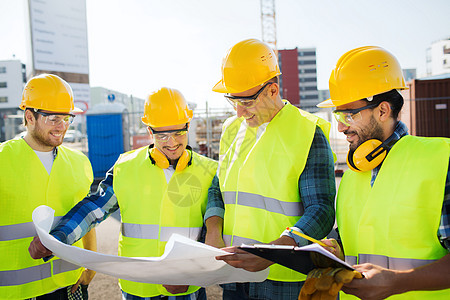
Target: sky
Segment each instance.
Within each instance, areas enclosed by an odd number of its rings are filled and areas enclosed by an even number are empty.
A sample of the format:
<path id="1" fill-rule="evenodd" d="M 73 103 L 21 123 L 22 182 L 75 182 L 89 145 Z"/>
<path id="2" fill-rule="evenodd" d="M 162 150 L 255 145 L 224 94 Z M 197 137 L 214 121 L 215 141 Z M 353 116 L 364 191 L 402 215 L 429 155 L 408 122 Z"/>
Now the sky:
<path id="1" fill-rule="evenodd" d="M 224 107 L 228 105 L 221 95 L 210 90 L 221 77 L 220 69 L 223 56 L 232 45 L 247 38 L 262 38 L 260 7 L 261 0 L 86 0 L 90 80 L 91 86 L 99 86 L 142 98 L 163 86 L 179 89 L 189 101 L 197 103 L 199 107 L 204 107 L 207 101 L 210 107 Z M 360 46 L 374 45 L 383 47 L 395 55 L 403 68 L 416 68 L 419 76 L 425 73 L 426 59 L 426 50 L 432 42 L 450 37 L 450 0 L 441 0 L 276 0 L 276 25 L 278 49 L 286 49 L 315 47 L 317 55 L 318 89 L 328 89 L 329 75 L 339 57 L 347 51 Z M 18 59 L 27 64 L 25 28 L 25 0 L 0 0 L 0 60 Z"/>

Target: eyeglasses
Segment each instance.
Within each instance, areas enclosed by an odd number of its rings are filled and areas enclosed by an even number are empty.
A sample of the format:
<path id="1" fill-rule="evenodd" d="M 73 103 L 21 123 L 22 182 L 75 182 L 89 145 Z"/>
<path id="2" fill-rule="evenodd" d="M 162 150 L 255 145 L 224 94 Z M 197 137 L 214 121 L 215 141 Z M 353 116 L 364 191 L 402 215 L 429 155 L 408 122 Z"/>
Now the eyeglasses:
<path id="1" fill-rule="evenodd" d="M 370 104 L 366 106 L 359 108 L 355 109 L 337 110 L 333 111 L 333 115 L 334 115 L 336 120 L 346 125 L 347 126 L 349 126 L 355 122 L 361 120 L 362 118 L 361 113 L 359 113 L 363 110 L 378 107 L 379 103 L 375 104 L 374 102 L 374 104 Z"/>
<path id="2" fill-rule="evenodd" d="M 188 125 L 186 124 L 185 128 L 173 130 L 161 131 L 156 131 L 150 127 L 149 128 L 153 135 L 155 139 L 160 140 L 158 141 L 167 142 L 172 136 L 175 140 L 176 139 L 183 136 L 187 134 L 188 130 Z"/>
<path id="3" fill-rule="evenodd" d="M 44 123 L 49 124 L 53 126 L 57 126 L 63 122 L 65 126 L 67 126 L 73 123 L 75 115 L 70 114 L 58 113 L 48 113 L 37 110 L 33 110 L 42 116 L 44 120 Z"/>
<path id="4" fill-rule="evenodd" d="M 258 98 L 258 97 L 267 86 L 275 82 L 266 82 L 254 95 L 250 96 L 233 96 L 229 94 L 225 94 L 224 96 L 235 109 L 237 105 L 238 104 L 246 108 L 250 108 L 255 106 L 257 103 L 256 99 Z"/>

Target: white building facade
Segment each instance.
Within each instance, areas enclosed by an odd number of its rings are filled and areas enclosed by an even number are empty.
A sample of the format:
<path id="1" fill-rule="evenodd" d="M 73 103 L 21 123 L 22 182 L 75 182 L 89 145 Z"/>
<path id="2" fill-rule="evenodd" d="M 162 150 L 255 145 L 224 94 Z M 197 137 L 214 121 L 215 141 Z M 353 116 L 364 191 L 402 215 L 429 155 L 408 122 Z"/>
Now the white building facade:
<path id="1" fill-rule="evenodd" d="M 426 62 L 427 76 L 439 75 L 441 74 L 450 73 L 450 36 L 449 38 L 437 41 L 431 44 L 431 45 L 427 50 L 427 60 Z"/>

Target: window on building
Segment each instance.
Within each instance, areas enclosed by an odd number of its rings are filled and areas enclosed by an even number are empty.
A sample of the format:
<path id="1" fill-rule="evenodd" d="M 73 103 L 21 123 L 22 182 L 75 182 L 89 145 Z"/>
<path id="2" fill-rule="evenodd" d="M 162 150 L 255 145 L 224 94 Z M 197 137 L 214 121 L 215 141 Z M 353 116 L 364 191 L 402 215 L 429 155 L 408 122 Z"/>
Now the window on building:
<path id="1" fill-rule="evenodd" d="M 6 73 L 6 67 L 4 66 L 0 66 L 0 73 Z"/>
<path id="2" fill-rule="evenodd" d="M 305 95 L 300 97 L 302 98 L 300 99 L 305 100 L 309 100 L 313 99 L 316 100 L 318 99 L 318 96 L 316 95 Z"/>
<path id="3" fill-rule="evenodd" d="M 315 56 L 315 51 L 299 51 L 298 56 Z"/>
<path id="4" fill-rule="evenodd" d="M 450 54 L 450 48 L 447 48 L 447 46 L 444 46 L 443 49 L 443 53 L 446 54 Z"/>
<path id="5" fill-rule="evenodd" d="M 7 82 L 0 82 L 0 88 L 7 88 Z"/>
<path id="6" fill-rule="evenodd" d="M 299 63 L 299 65 L 307 65 L 316 64 L 316 61 L 314 60 L 300 60 Z"/>
<path id="7" fill-rule="evenodd" d="M 302 87 L 301 85 L 300 90 L 303 91 L 308 91 L 317 90 L 317 87 L 315 86 L 307 87 L 309 86 L 305 87 Z"/>
<path id="8" fill-rule="evenodd" d="M 0 103 L 7 103 L 8 101 L 8 97 L 4 96 L 0 96 Z"/>
<path id="9" fill-rule="evenodd" d="M 300 82 L 316 82 L 316 78 L 300 78 Z"/>

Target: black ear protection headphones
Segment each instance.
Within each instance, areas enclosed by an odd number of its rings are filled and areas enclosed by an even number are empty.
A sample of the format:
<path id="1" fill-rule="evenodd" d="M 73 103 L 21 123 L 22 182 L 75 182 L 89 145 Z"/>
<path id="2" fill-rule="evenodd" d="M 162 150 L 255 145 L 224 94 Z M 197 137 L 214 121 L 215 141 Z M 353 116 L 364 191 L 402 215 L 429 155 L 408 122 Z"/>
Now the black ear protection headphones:
<path id="1" fill-rule="evenodd" d="M 159 168 L 163 169 L 167 169 L 170 165 L 169 161 L 165 155 L 152 144 L 152 145 L 149 146 L 149 157 L 152 163 L 152 164 L 156 164 Z M 187 166 L 191 165 L 192 161 L 192 154 L 191 156 L 192 149 L 190 146 L 186 146 L 186 148 L 183 152 L 183 153 L 178 160 L 178 161 L 175 168 L 176 171 L 180 171 L 184 170 Z"/>
<path id="2" fill-rule="evenodd" d="M 387 155 L 387 151 L 392 147 L 396 140 L 393 133 L 389 138 L 382 142 L 376 139 L 371 139 L 366 141 L 359 146 L 353 151 L 349 151 L 347 157 L 347 164 L 352 171 L 359 172 L 364 172 L 369 171 L 375 168 L 380 165 Z"/>

